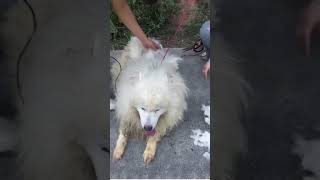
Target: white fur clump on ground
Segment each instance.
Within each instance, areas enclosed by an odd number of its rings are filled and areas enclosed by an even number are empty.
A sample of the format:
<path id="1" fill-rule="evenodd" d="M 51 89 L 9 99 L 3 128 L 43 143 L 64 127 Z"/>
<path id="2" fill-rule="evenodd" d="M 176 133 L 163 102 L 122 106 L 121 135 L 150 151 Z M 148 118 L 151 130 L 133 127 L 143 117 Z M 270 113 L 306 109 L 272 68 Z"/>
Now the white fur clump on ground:
<path id="1" fill-rule="evenodd" d="M 210 160 L 210 153 L 209 152 L 205 152 L 203 155 L 206 159 Z"/>
<path id="2" fill-rule="evenodd" d="M 194 139 L 194 144 L 201 147 L 206 147 L 208 148 L 208 152 L 206 152 L 202 155 L 209 160 L 210 158 L 210 133 L 207 131 L 203 131 L 199 129 L 195 129 L 197 130 L 192 130 L 193 134 L 193 135 L 189 136 Z"/>
<path id="3" fill-rule="evenodd" d="M 202 106 L 201 110 L 204 111 L 205 119 L 204 119 L 207 124 L 210 125 L 210 105 L 207 106 L 203 105 Z"/>
<path id="4" fill-rule="evenodd" d="M 115 100 L 111 99 L 110 100 L 110 110 L 114 110 L 115 108 Z"/>
<path id="5" fill-rule="evenodd" d="M 206 152 L 202 155 L 207 159 L 210 160 L 210 132 L 206 131 L 203 131 L 199 129 L 195 129 L 197 130 L 192 130 L 193 134 L 190 137 L 194 139 L 194 144 L 201 147 L 206 147 L 208 148 L 208 152 Z M 206 123 L 210 126 L 210 105 L 207 106 L 203 105 L 202 104 L 201 110 L 204 111 L 204 119 Z"/>

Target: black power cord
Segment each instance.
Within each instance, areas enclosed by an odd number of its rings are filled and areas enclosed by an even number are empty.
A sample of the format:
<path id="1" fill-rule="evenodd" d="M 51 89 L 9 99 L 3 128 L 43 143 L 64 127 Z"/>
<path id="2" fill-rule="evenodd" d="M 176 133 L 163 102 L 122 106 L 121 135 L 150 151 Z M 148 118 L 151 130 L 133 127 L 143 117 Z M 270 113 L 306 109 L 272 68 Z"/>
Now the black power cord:
<path id="1" fill-rule="evenodd" d="M 23 48 L 18 57 L 16 71 L 16 80 L 18 92 L 18 96 L 20 97 L 22 104 L 24 104 L 24 98 L 22 92 L 22 88 L 20 80 L 20 65 L 22 60 L 22 56 L 23 56 L 33 37 L 36 31 L 37 27 L 37 22 L 35 14 L 33 9 L 29 2 L 27 0 L 23 0 L 24 3 L 26 4 L 30 11 L 32 15 L 33 23 L 33 30 L 26 43 Z"/>
<path id="2" fill-rule="evenodd" d="M 101 147 L 102 151 L 109 153 L 110 153 L 110 149 L 106 147 L 102 147 L 102 149 Z"/>
<path id="3" fill-rule="evenodd" d="M 115 57 L 111 56 L 109 57 L 116 61 L 119 65 L 120 66 L 120 70 L 116 78 L 114 86 L 115 86 L 115 92 L 117 92 L 117 85 L 116 87 L 117 81 L 118 79 L 122 70 L 121 64 L 120 63 Z"/>

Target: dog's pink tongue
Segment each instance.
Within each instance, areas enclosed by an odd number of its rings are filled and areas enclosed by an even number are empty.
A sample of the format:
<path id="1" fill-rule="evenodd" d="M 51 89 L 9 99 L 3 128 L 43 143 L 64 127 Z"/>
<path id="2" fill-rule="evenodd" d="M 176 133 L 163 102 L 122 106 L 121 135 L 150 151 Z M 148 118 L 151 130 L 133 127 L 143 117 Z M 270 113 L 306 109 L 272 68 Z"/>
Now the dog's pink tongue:
<path id="1" fill-rule="evenodd" d="M 154 129 L 151 131 L 144 131 L 144 135 L 147 136 L 153 136 L 156 132 L 156 130 Z"/>

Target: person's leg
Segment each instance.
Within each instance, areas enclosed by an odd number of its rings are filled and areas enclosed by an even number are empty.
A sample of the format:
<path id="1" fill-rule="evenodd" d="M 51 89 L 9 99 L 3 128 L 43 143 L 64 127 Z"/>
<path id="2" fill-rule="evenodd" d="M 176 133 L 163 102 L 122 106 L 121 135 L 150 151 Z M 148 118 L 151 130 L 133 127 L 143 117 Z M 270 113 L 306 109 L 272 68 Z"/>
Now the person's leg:
<path id="1" fill-rule="evenodd" d="M 207 79 L 207 76 L 210 69 L 210 21 L 205 21 L 207 22 L 203 23 L 200 29 L 200 38 L 204 46 L 206 55 L 206 59 L 208 60 L 204 66 L 203 67 L 202 73 L 203 73 L 206 79 Z"/>
<path id="2" fill-rule="evenodd" d="M 210 21 L 205 21 L 207 22 L 203 23 L 200 29 L 200 39 L 201 39 L 203 43 L 207 54 L 207 57 L 209 60 L 210 56 Z"/>
<path id="3" fill-rule="evenodd" d="M 238 59 L 234 57 L 232 51 L 225 46 L 225 41 L 217 34 L 214 44 L 214 51 L 215 57 L 213 75 L 213 97 L 214 95 L 213 103 L 215 123 L 213 129 L 213 166 L 214 170 L 213 179 L 218 180 L 225 180 L 234 179 L 236 161 L 241 156 L 238 156 L 247 152 L 247 136 L 242 122 L 246 116 L 246 112 L 249 102 L 250 89 L 246 81 L 245 81 L 241 66 L 242 62 Z"/>
<path id="4" fill-rule="evenodd" d="M 204 22 L 200 29 L 200 37 L 203 43 L 206 48 L 210 48 L 210 21 L 206 21 L 205 24 Z"/>

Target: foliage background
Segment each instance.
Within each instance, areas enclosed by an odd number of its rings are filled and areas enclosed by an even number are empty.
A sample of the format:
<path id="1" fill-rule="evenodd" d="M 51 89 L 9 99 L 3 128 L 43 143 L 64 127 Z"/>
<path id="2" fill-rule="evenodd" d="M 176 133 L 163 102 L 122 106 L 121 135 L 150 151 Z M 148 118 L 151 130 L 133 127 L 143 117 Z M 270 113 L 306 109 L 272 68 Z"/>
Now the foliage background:
<path id="1" fill-rule="evenodd" d="M 170 37 L 173 35 L 176 29 L 175 25 L 172 21 L 174 17 L 178 14 L 181 8 L 179 0 L 128 0 L 128 3 L 136 17 L 138 22 L 147 35 L 147 36 L 154 37 L 160 40 L 163 45 L 165 45 Z M 178 47 L 184 47 L 191 46 L 199 37 L 199 31 L 202 24 L 207 20 L 209 20 L 210 14 L 209 7 L 209 0 L 198 0 L 197 4 L 192 10 L 194 14 L 193 18 L 189 20 L 183 29 L 183 31 L 178 33 L 177 40 L 173 46 Z M 111 12 L 110 18 L 111 32 L 112 49 L 122 49 L 127 43 L 130 38 L 131 34 L 129 30 L 121 23 L 115 13 Z"/>

